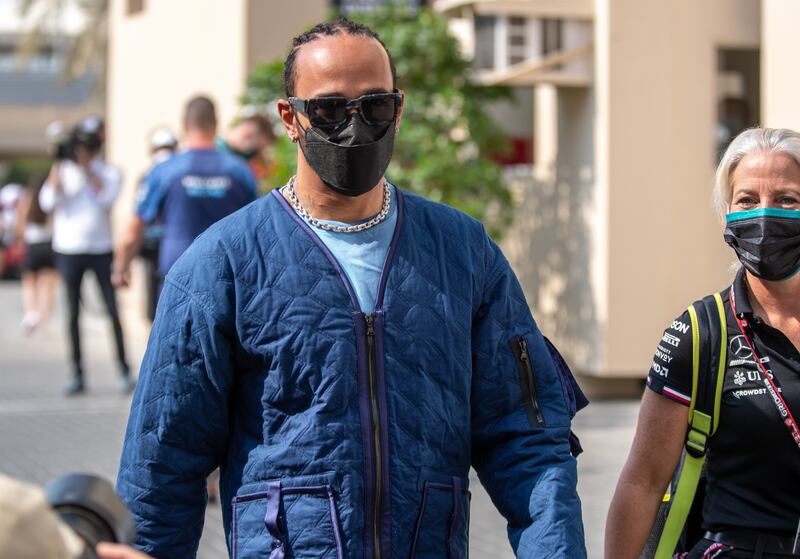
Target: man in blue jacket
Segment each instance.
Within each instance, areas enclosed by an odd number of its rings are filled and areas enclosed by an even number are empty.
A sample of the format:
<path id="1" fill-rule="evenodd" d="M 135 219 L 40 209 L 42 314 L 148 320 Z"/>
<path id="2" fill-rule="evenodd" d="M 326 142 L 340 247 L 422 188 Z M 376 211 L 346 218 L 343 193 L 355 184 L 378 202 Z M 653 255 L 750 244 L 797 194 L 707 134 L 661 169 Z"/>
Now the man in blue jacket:
<path id="1" fill-rule="evenodd" d="M 211 227 L 176 263 L 168 274 L 133 404 L 118 480 L 119 492 L 136 517 L 140 548 L 161 559 L 194 557 L 202 529 L 206 474 L 220 466 L 224 525 L 232 558 L 466 558 L 469 510 L 468 473 L 472 465 L 508 524 L 509 538 L 518 558 L 585 558 L 575 461 L 570 452 L 570 422 L 564 379 L 534 322 L 510 265 L 479 223 L 452 209 L 401 191 L 384 180 L 403 106 L 391 58 L 375 34 L 363 26 L 344 20 L 321 24 L 295 39 L 285 67 L 286 98 L 278 106 L 286 132 L 299 145 L 297 174 L 288 185 Z"/>

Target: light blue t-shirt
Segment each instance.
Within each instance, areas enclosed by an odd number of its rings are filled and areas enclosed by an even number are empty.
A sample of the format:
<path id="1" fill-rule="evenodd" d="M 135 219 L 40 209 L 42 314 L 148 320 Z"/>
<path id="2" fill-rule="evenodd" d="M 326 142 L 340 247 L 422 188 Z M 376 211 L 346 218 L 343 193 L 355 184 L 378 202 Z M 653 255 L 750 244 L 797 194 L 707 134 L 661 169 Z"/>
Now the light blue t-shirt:
<path id="1" fill-rule="evenodd" d="M 397 221 L 397 198 L 394 186 L 390 186 L 391 194 L 391 205 L 389 215 L 380 223 L 363 231 L 354 233 L 337 233 L 318 228 L 310 224 L 313 230 L 336 258 L 354 289 L 357 299 L 362 311 L 371 315 L 374 310 L 382 271 Z M 335 221 L 321 220 L 321 222 L 337 226 L 346 226 L 354 224 Z"/>

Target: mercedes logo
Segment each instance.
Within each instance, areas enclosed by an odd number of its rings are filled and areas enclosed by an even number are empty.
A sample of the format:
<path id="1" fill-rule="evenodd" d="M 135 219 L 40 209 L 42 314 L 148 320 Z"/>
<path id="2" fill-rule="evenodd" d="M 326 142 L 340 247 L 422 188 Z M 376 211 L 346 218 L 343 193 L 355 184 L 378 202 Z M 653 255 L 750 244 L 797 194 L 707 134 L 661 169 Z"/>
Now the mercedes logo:
<path id="1" fill-rule="evenodd" d="M 731 353 L 739 359 L 747 359 L 752 357 L 753 353 L 743 335 L 738 335 L 731 339 L 729 345 Z"/>

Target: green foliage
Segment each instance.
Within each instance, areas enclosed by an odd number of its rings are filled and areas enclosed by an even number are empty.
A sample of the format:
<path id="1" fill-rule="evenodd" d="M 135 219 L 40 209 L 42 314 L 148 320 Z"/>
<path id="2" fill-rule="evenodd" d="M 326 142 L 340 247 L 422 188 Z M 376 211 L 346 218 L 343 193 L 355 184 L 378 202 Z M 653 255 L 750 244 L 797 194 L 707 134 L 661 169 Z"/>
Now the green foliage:
<path id="1" fill-rule="evenodd" d="M 33 175 L 46 174 L 49 170 L 51 163 L 51 159 L 47 157 L 35 157 L 21 157 L 13 159 L 9 162 L 5 176 L 0 176 L 0 186 L 9 183 L 17 183 L 26 186 Z"/>
<path id="2" fill-rule="evenodd" d="M 484 109 L 489 103 L 510 98 L 509 88 L 479 86 L 471 80 L 470 62 L 464 57 L 455 38 L 450 34 L 445 19 L 428 10 L 412 11 L 397 7 L 388 7 L 353 17 L 378 32 L 394 59 L 398 76 L 398 88 L 405 92 L 405 106 L 392 162 L 387 173 L 391 180 L 403 188 L 458 208 L 483 222 L 496 238 L 510 222 L 513 208 L 512 197 L 502 178 L 501 167 L 488 157 L 502 152 L 508 147 L 505 135 L 491 120 Z M 246 102 L 257 104 L 272 104 L 283 95 L 282 60 L 260 65 L 249 78 Z M 296 161 L 296 147 L 284 137 L 278 144 L 275 155 L 279 166 L 274 181 L 288 180 Z"/>

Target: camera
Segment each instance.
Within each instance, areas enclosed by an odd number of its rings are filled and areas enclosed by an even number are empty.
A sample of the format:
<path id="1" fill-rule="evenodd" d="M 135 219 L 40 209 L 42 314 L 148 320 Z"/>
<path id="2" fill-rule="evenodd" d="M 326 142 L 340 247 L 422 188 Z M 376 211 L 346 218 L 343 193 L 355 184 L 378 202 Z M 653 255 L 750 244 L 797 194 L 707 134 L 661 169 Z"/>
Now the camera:
<path id="1" fill-rule="evenodd" d="M 104 121 L 98 117 L 88 117 L 68 131 L 60 121 L 56 121 L 47 126 L 46 136 L 50 145 L 50 152 L 56 160 L 70 160 L 75 161 L 77 147 L 81 146 L 93 154 L 97 152 L 102 148 L 104 136 Z"/>
<path id="2" fill-rule="evenodd" d="M 46 500 L 60 518 L 84 543 L 84 553 L 81 559 L 96 559 L 94 549 L 99 542 L 132 544 L 136 534 L 133 518 L 116 494 L 113 487 L 107 480 L 89 474 L 69 474 L 51 481 L 45 489 Z"/>
<path id="3" fill-rule="evenodd" d="M 96 132 L 85 131 L 82 127 L 77 126 L 64 138 L 59 141 L 55 144 L 54 157 L 58 160 L 75 160 L 78 146 L 84 147 L 93 154 L 99 151 L 102 146 L 102 140 L 99 134 Z"/>

